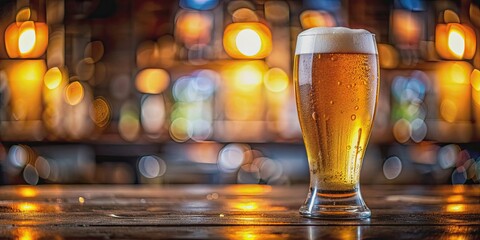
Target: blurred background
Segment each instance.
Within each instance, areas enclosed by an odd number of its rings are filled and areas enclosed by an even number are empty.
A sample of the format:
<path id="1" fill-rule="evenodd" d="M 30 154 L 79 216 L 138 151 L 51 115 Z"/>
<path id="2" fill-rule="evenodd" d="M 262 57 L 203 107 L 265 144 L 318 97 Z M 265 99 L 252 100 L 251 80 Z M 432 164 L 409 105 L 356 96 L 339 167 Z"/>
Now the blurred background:
<path id="1" fill-rule="evenodd" d="M 95 183 L 173 184 L 180 183 L 222 184 L 233 183 L 290 184 L 309 182 L 308 165 L 297 118 L 292 85 L 292 66 L 296 37 L 303 30 L 318 26 L 343 26 L 366 29 L 376 34 L 381 68 L 381 92 L 371 140 L 366 153 L 361 179 L 363 184 L 476 184 L 480 182 L 480 58 L 480 1 L 460 0 L 306 0 L 302 1 L 264 0 L 238 1 L 204 0 L 100 0 L 1 0 L 0 8 L 0 184 Z"/>

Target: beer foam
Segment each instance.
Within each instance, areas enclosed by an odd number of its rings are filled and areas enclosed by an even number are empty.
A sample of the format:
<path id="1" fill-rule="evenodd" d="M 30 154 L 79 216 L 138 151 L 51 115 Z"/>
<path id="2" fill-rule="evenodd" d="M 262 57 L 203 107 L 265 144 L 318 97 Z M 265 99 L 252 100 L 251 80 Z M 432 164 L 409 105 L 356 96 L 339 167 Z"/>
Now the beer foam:
<path id="1" fill-rule="evenodd" d="M 377 52 L 374 36 L 366 30 L 360 29 L 351 29 L 343 27 L 315 27 L 301 32 L 298 36 L 295 54 L 331 53 L 355 53 L 376 54 Z"/>

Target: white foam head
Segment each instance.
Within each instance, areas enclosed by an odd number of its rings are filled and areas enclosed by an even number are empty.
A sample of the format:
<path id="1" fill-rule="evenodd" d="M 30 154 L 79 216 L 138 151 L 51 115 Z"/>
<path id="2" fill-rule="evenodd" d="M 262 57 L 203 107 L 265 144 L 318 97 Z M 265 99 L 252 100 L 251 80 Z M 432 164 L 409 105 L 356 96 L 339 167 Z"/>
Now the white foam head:
<path id="1" fill-rule="evenodd" d="M 343 27 L 319 27 L 306 30 L 298 35 L 295 54 L 332 53 L 355 53 L 376 54 L 377 50 L 374 35 L 366 30 L 360 29 L 351 29 Z"/>

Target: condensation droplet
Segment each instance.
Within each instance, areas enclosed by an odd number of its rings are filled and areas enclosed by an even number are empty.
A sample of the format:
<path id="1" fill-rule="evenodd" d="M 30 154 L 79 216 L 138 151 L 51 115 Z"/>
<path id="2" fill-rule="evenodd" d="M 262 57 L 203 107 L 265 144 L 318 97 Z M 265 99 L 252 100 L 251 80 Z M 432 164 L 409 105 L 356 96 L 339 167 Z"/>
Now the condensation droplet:
<path id="1" fill-rule="evenodd" d="M 354 109 L 357 110 L 359 109 L 359 106 L 355 106 Z"/>
<path id="2" fill-rule="evenodd" d="M 316 119 L 316 112 L 313 112 L 312 115 L 312 117 L 315 121 Z"/>
<path id="3" fill-rule="evenodd" d="M 346 148 L 348 149 L 346 150 L 348 150 L 352 149 L 351 148 L 350 144 L 349 146 L 348 144 Z"/>
<path id="4" fill-rule="evenodd" d="M 333 56 L 331 56 L 330 60 L 332 61 L 336 61 L 337 59 Z"/>
<path id="5" fill-rule="evenodd" d="M 354 113 L 352 116 L 351 114 L 351 119 L 352 121 L 356 119 L 356 115 Z"/>
<path id="6" fill-rule="evenodd" d="M 334 103 L 333 99 L 332 101 L 331 99 L 330 104 L 333 105 Z"/>
<path id="7" fill-rule="evenodd" d="M 339 86 L 343 84 L 341 83 L 343 82 L 339 81 L 337 83 Z"/>
<path id="8" fill-rule="evenodd" d="M 352 86 L 353 85 L 349 84 L 348 83 L 347 88 L 351 88 Z"/>

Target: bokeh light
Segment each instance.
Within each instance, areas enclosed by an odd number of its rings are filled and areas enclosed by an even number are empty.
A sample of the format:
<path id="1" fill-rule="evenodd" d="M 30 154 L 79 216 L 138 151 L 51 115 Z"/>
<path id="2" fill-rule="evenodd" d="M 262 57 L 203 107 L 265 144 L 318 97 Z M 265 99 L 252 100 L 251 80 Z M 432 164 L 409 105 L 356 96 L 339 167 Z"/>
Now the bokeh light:
<path id="1" fill-rule="evenodd" d="M 39 175 L 35 167 L 30 164 L 29 164 L 24 168 L 23 173 L 23 177 L 26 183 L 31 185 L 35 185 L 38 183 L 39 179 Z"/>
<path id="2" fill-rule="evenodd" d="M 147 178 L 155 178 L 164 175 L 167 169 L 167 166 L 164 160 L 163 160 L 157 156 L 151 155 L 147 155 L 149 156 L 144 156 L 140 158 L 137 165 L 138 169 L 138 170 L 141 174 L 143 176 Z"/>
<path id="3" fill-rule="evenodd" d="M 48 27 L 47 23 L 30 21 L 30 9 L 24 8 L 19 11 L 16 17 L 18 21 L 10 24 L 5 30 L 4 40 L 6 52 L 10 58 L 37 58 L 43 55 L 48 45 Z"/>
<path id="4" fill-rule="evenodd" d="M 58 67 L 55 67 L 50 69 L 45 73 L 44 77 L 44 81 L 45 85 L 48 89 L 52 90 L 60 86 L 60 84 L 62 81 L 63 77 L 62 73 Z"/>
<path id="5" fill-rule="evenodd" d="M 118 130 L 122 138 L 127 141 L 135 141 L 139 136 L 141 128 L 140 127 L 139 114 L 137 106 L 130 102 L 126 102 L 122 107 L 120 113 L 120 119 L 118 125 Z"/>
<path id="6" fill-rule="evenodd" d="M 198 10 L 209 10 L 215 8 L 215 7 L 218 3 L 218 0 L 180 0 L 180 3 L 179 3 L 182 8 L 188 8 Z"/>
<path id="7" fill-rule="evenodd" d="M 392 156 L 385 160 L 384 164 L 383 165 L 383 172 L 385 177 L 390 180 L 397 178 L 400 174 L 402 170 L 402 161 L 396 156 Z"/>
<path id="8" fill-rule="evenodd" d="M 480 70 L 476 69 L 474 69 L 471 74 L 470 78 L 471 84 L 474 90 L 479 91 L 480 91 Z"/>
<path id="9" fill-rule="evenodd" d="M 15 23 L 16 21 L 17 25 L 21 25 L 21 23 L 26 21 L 30 20 L 31 14 L 31 9 L 28 7 L 24 7 L 19 10 L 18 11 L 15 18 Z"/>
<path id="10" fill-rule="evenodd" d="M 448 46 L 451 51 L 454 55 L 455 57 L 460 59 L 463 55 L 465 51 L 465 41 L 463 31 L 462 33 L 461 29 L 451 27 L 448 33 Z"/>
<path id="11" fill-rule="evenodd" d="M 441 168 L 446 169 L 450 168 L 454 166 L 455 166 L 457 159 L 461 151 L 461 149 L 458 145 L 454 144 L 450 144 L 445 146 L 444 146 L 439 150 L 438 155 L 438 162 Z"/>
<path id="12" fill-rule="evenodd" d="M 287 89 L 289 82 L 289 78 L 286 72 L 279 68 L 270 68 L 265 74 L 264 78 L 264 82 L 266 89 L 272 92 L 281 92 Z"/>
<path id="13" fill-rule="evenodd" d="M 135 83 L 137 90 L 143 93 L 154 94 L 158 94 L 163 92 L 169 85 L 170 81 L 170 77 L 167 71 L 163 69 L 145 69 L 140 71 L 137 75 L 135 79 Z"/>
<path id="14" fill-rule="evenodd" d="M 90 79 L 94 76 L 95 72 L 95 63 L 93 59 L 91 58 L 85 58 L 77 62 L 76 68 L 76 72 L 79 79 L 85 81 Z"/>
<path id="15" fill-rule="evenodd" d="M 337 25 L 335 19 L 329 12 L 321 10 L 306 10 L 300 14 L 300 21 L 303 28 L 303 29 L 307 29 L 315 27 L 334 27 Z"/>
<path id="16" fill-rule="evenodd" d="M 36 36 L 34 23 L 31 21 L 27 21 L 21 24 L 18 42 L 20 54 L 24 54 L 28 53 L 33 50 L 36 40 Z"/>
<path id="17" fill-rule="evenodd" d="M 249 57 L 256 55 L 261 49 L 262 45 L 261 39 L 258 33 L 250 29 L 242 29 L 237 35 L 235 41 L 237 47 L 240 52 L 241 53 L 246 56 Z"/>
<path id="18" fill-rule="evenodd" d="M 440 57 L 447 59 L 455 60 L 466 59 L 470 59 L 474 57 L 476 50 L 476 35 L 474 30 L 469 26 L 464 24 L 458 23 L 449 23 L 445 24 L 437 24 L 435 32 L 435 47 Z"/>
<path id="19" fill-rule="evenodd" d="M 220 150 L 217 164 L 220 170 L 220 171 L 228 173 L 234 172 L 238 170 L 243 163 L 245 154 L 246 151 L 250 149 L 251 148 L 247 145 L 239 144 L 229 144 Z"/>
<path id="20" fill-rule="evenodd" d="M 392 46 L 388 44 L 378 44 L 378 50 L 380 67 L 387 69 L 393 69 L 397 67 L 399 65 L 400 59 L 398 51 Z"/>
<path id="21" fill-rule="evenodd" d="M 65 89 L 65 99 L 68 104 L 73 105 L 71 106 L 77 105 L 83 100 L 85 93 L 84 94 L 85 91 L 83 86 L 80 82 L 76 81 L 74 81 L 67 85 L 67 87 Z"/>
<path id="22" fill-rule="evenodd" d="M 31 198 L 32 197 L 36 197 L 38 194 L 38 190 L 36 188 L 32 187 L 22 187 L 18 189 L 18 193 L 23 197 Z"/>
<path id="23" fill-rule="evenodd" d="M 243 23 L 233 23 L 228 25 L 224 31 L 223 44 L 225 50 L 230 57 L 242 59 L 254 59 L 263 58 L 269 55 L 272 50 L 272 38 L 270 29 L 262 23 L 253 22 Z"/>
<path id="24" fill-rule="evenodd" d="M 104 46 L 102 41 L 94 41 L 90 42 L 86 45 L 84 53 L 84 57 L 87 59 L 91 59 L 93 63 L 100 61 L 104 54 Z"/>
<path id="25" fill-rule="evenodd" d="M 423 28 L 422 21 L 418 15 L 414 12 L 409 11 L 401 9 L 394 9 L 392 15 L 392 24 L 391 29 L 395 38 L 395 42 L 399 45 L 399 47 L 405 48 L 409 48 L 418 45 L 420 40 L 420 36 Z"/>
<path id="26" fill-rule="evenodd" d="M 102 128 L 108 125 L 110 121 L 111 115 L 111 109 L 109 104 L 106 99 L 102 97 L 97 97 L 92 103 L 90 112 L 90 116 L 95 125 L 101 128 Z"/>
<path id="27" fill-rule="evenodd" d="M 460 18 L 456 12 L 450 9 L 446 9 L 443 13 L 443 19 L 445 23 L 460 23 Z"/>
<path id="28" fill-rule="evenodd" d="M 170 125 L 169 131 L 170 135 L 174 141 L 181 142 L 187 141 L 188 140 L 190 136 L 192 131 L 192 127 L 189 121 L 183 117 L 179 117 L 174 119 Z"/>
<path id="29" fill-rule="evenodd" d="M 18 167 L 23 167 L 28 163 L 30 151 L 28 146 L 22 145 L 14 145 L 9 149 L 8 153 L 8 157 L 9 161 L 13 166 Z"/>
<path id="30" fill-rule="evenodd" d="M 145 132 L 151 134 L 155 135 L 159 135 L 164 127 L 166 115 L 165 103 L 164 99 L 162 95 L 150 95 L 145 97 L 142 102 L 141 109 L 141 123 Z"/>
<path id="31" fill-rule="evenodd" d="M 180 11 L 177 15 L 176 19 L 175 30 L 175 36 L 180 40 L 185 43 L 186 47 L 191 47 L 195 45 L 205 45 L 209 43 L 211 39 L 211 35 L 213 24 L 213 20 L 212 15 L 206 12 L 190 11 Z"/>
<path id="32" fill-rule="evenodd" d="M 232 18 L 233 22 L 258 22 L 259 20 L 259 19 L 256 13 L 250 9 L 248 8 L 241 8 L 232 13 Z"/>

